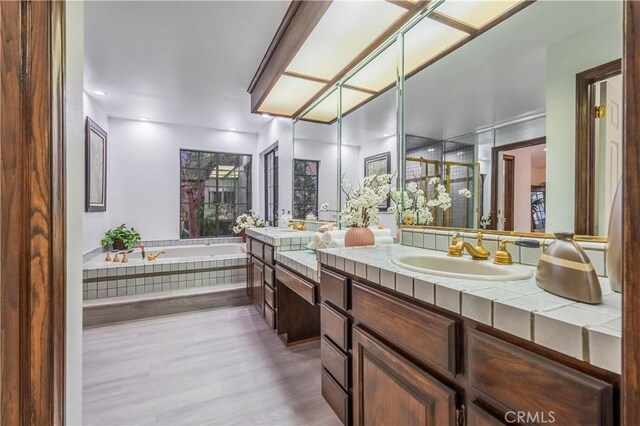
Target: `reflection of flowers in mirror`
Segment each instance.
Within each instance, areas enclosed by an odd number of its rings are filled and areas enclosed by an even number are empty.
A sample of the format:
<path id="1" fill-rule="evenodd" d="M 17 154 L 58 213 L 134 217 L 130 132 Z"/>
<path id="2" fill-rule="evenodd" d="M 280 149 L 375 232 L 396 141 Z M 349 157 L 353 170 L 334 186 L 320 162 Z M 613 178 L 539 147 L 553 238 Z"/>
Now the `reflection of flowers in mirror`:
<path id="1" fill-rule="evenodd" d="M 457 199 L 453 199 L 439 177 L 432 177 L 427 180 L 427 187 L 433 187 L 433 196 L 427 200 L 427 194 L 424 189 L 419 188 L 418 183 L 414 181 L 407 183 L 405 192 L 395 189 L 390 189 L 390 196 L 395 204 L 388 209 L 389 212 L 396 215 L 398 222 L 405 225 L 430 225 L 433 221 L 433 209 L 439 209 L 443 211 L 448 210 Z M 472 198 L 472 193 L 466 188 L 458 190 L 458 198 Z"/>
<path id="2" fill-rule="evenodd" d="M 480 222 L 480 226 L 484 229 L 486 229 L 491 223 L 491 213 L 489 213 L 482 216 L 481 215 Z"/>

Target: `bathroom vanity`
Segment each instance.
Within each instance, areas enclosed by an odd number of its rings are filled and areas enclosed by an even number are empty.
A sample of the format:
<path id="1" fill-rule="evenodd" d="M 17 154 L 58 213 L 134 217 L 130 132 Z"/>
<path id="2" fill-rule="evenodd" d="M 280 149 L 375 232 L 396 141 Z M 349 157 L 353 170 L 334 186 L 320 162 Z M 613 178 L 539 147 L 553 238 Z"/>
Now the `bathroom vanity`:
<path id="1" fill-rule="evenodd" d="M 284 343 L 288 346 L 318 339 L 320 334 L 320 294 L 319 290 L 316 255 L 303 249 L 313 232 L 291 231 L 274 228 L 266 228 L 259 230 L 250 230 L 247 240 L 248 257 L 247 262 L 247 294 L 270 327 L 275 330 Z"/>
<path id="2" fill-rule="evenodd" d="M 516 285 L 504 283 L 492 296 L 489 289 L 500 284 L 495 282 L 463 282 L 413 274 L 395 267 L 387 260 L 399 253 L 428 251 L 401 246 L 325 250 L 321 255 L 321 330 L 322 394 L 344 424 L 499 425 L 509 423 L 521 424 L 610 425 L 619 423 L 619 375 L 589 363 L 590 346 L 587 338 L 581 340 L 585 354 L 576 359 L 532 341 L 494 327 L 491 320 L 485 322 L 469 318 L 480 312 L 465 311 L 463 292 L 475 286 L 487 289 L 474 294 L 476 298 L 487 298 L 487 304 L 477 304 L 493 310 L 498 293 Z M 523 283 L 518 291 L 537 298 L 535 284 Z M 526 326 L 534 333 L 538 324 L 527 319 Z M 563 333 L 560 328 L 553 331 L 543 330 L 541 321 L 540 333 Z M 558 338 L 572 339 L 568 333 Z"/>

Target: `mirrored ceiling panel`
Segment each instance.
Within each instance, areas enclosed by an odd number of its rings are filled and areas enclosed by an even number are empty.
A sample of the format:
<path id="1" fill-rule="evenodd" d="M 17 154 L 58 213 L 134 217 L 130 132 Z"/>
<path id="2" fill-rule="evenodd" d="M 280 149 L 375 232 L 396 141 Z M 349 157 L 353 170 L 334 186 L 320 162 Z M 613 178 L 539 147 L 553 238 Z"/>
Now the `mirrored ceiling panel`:
<path id="1" fill-rule="evenodd" d="M 374 1 L 334 1 L 325 13 L 322 18 L 288 66 L 286 71 L 317 78 L 331 80 L 352 61 L 366 49 L 372 41 L 385 32 L 391 25 L 408 12 L 405 8 L 383 0 Z"/>
<path id="2" fill-rule="evenodd" d="M 492 0 L 447 0 L 437 8 L 437 12 L 455 20 L 471 26 L 478 29 L 488 24 L 522 2 L 522 0 L 502 0 L 498 1 Z"/>
<path id="3" fill-rule="evenodd" d="M 325 85 L 319 82 L 294 77 L 282 74 L 259 108 L 258 112 L 289 116 L 295 113 L 300 106 L 306 102 L 323 89 Z"/>

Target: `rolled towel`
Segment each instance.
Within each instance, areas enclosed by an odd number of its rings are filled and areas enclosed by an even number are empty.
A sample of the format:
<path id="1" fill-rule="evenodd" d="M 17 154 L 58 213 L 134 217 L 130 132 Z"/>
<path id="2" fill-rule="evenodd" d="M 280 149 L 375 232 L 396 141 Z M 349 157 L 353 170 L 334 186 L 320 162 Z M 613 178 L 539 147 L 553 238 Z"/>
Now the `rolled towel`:
<path id="1" fill-rule="evenodd" d="M 320 237 L 320 241 L 325 244 L 330 244 L 333 239 L 332 232 L 323 232 Z"/>
<path id="2" fill-rule="evenodd" d="M 344 237 L 346 234 L 347 230 L 333 230 L 328 232 L 332 237 L 334 239 L 338 238 L 339 239 L 344 239 Z"/>
<path id="3" fill-rule="evenodd" d="M 391 237 L 376 237 L 375 241 L 375 245 L 378 246 L 393 244 L 394 242 L 393 238 Z"/>
<path id="4" fill-rule="evenodd" d="M 317 233 L 316 233 L 312 235 L 311 240 L 312 243 L 317 246 L 320 243 L 321 239 L 321 234 Z"/>
<path id="5" fill-rule="evenodd" d="M 391 237 L 391 230 L 389 229 L 380 229 L 370 228 L 372 231 L 376 239 L 380 238 L 381 237 Z"/>
<path id="6" fill-rule="evenodd" d="M 332 240 L 328 247 L 331 248 L 340 248 L 345 247 L 344 242 L 344 240 Z"/>

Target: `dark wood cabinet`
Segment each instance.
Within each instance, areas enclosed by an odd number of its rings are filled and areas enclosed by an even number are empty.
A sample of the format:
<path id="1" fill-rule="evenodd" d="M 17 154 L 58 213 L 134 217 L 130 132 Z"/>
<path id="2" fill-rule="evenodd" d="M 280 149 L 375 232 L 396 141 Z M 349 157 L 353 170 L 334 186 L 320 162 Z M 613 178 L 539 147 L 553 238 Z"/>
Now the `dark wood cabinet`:
<path id="1" fill-rule="evenodd" d="M 252 262 L 252 278 L 251 276 L 252 284 L 252 291 L 251 289 L 254 304 L 259 312 L 263 314 L 264 304 L 264 279 L 263 266 L 261 262 L 255 259 Z"/>
<path id="2" fill-rule="evenodd" d="M 353 327 L 353 424 L 358 426 L 363 425 L 408 425 L 441 426 L 456 424 L 456 392 L 439 381 L 393 350 L 358 327 Z"/>
<path id="3" fill-rule="evenodd" d="M 609 426 L 618 423 L 619 397 L 619 375 L 603 371 L 584 362 L 573 359 L 428 304 L 416 300 L 360 278 L 328 269 L 323 264 L 321 274 L 322 393 L 345 425 L 456 425 L 495 426 L 505 424 L 546 424 Z"/>

